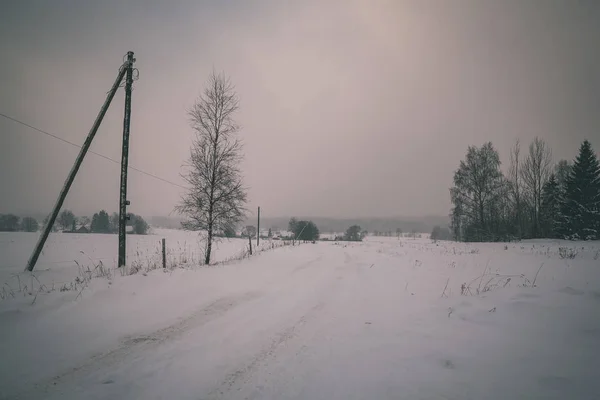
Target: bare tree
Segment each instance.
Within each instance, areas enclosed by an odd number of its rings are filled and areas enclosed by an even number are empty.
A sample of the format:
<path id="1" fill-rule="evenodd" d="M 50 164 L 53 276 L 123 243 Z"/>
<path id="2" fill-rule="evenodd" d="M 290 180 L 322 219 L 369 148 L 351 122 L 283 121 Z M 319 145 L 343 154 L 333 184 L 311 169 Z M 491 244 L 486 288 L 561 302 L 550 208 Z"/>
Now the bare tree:
<path id="1" fill-rule="evenodd" d="M 465 160 L 460 162 L 459 168 L 454 175 L 454 186 L 450 190 L 452 202 L 454 206 L 452 213 L 452 222 L 453 230 L 460 240 L 479 240 L 490 239 L 494 222 L 494 217 L 501 190 L 505 187 L 504 178 L 500 170 L 500 164 L 499 155 L 489 141 L 480 148 L 469 146 Z"/>
<path id="2" fill-rule="evenodd" d="M 552 171 L 552 153 L 550 149 L 542 139 L 536 137 L 529 147 L 529 152 L 520 171 L 524 187 L 526 190 L 530 201 L 533 233 L 534 238 L 538 236 L 540 232 L 540 211 L 542 203 L 542 190 L 544 185 L 548 180 Z"/>
<path id="3" fill-rule="evenodd" d="M 522 184 L 520 174 L 521 167 L 520 162 L 520 141 L 518 138 L 510 151 L 510 163 L 508 181 L 510 185 L 510 192 L 514 206 L 514 213 L 516 221 L 517 235 L 520 239 L 524 231 L 522 209 L 523 211 L 522 198 Z"/>
<path id="4" fill-rule="evenodd" d="M 238 99 L 231 81 L 221 74 L 213 72 L 209 78 L 207 86 L 188 113 L 196 135 L 191 148 L 191 156 L 186 166 L 188 171 L 182 176 L 191 187 L 182 197 L 180 204 L 176 207 L 176 211 L 188 217 L 181 225 L 188 230 L 205 231 L 205 263 L 210 264 L 212 244 L 216 233 L 234 229 L 244 218 L 246 211 L 245 206 L 247 199 L 246 190 L 243 185 L 239 167 L 242 157 L 242 142 L 236 137 L 239 129 L 232 116 L 238 109 Z"/>
<path id="5" fill-rule="evenodd" d="M 57 221 L 60 226 L 65 230 L 69 230 L 69 229 L 73 230 L 73 227 L 76 222 L 76 218 L 73 212 L 69 210 L 63 210 L 59 215 Z"/>
<path id="6" fill-rule="evenodd" d="M 83 216 L 79 218 L 79 222 L 81 225 L 87 227 L 88 229 L 91 222 L 91 219 L 87 216 Z"/>

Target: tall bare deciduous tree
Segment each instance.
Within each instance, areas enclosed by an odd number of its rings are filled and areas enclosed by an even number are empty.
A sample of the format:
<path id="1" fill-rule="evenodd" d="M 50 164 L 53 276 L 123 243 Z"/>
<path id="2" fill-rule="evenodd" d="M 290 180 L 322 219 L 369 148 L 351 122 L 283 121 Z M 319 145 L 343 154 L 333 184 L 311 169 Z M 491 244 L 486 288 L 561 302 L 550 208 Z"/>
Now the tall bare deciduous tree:
<path id="1" fill-rule="evenodd" d="M 186 166 L 188 170 L 183 176 L 190 187 L 175 210 L 188 218 L 181 224 L 186 230 L 205 231 L 205 263 L 210 264 L 212 246 L 216 233 L 234 229 L 244 218 L 246 211 L 245 207 L 247 196 L 239 167 L 242 157 L 242 144 L 237 135 L 239 128 L 233 117 L 239 106 L 238 99 L 231 81 L 223 75 L 213 72 L 209 78 L 207 86 L 188 112 L 195 135 L 191 150 L 191 156 Z"/>
<path id="2" fill-rule="evenodd" d="M 513 212 L 515 220 L 515 225 L 517 232 L 517 237 L 522 238 L 524 227 L 523 215 L 522 192 L 522 185 L 520 173 L 521 168 L 520 149 L 520 141 L 518 138 L 510 151 L 510 164 L 508 178 L 510 192 L 514 208 Z"/>
<path id="3" fill-rule="evenodd" d="M 466 159 L 460 162 L 459 168 L 454 175 L 454 185 L 451 189 L 451 200 L 454 206 L 452 213 L 452 226 L 457 238 L 463 240 L 491 240 L 500 198 L 506 185 L 504 178 L 500 170 L 500 157 L 490 141 L 479 148 L 472 146 L 468 148 Z"/>
<path id="4" fill-rule="evenodd" d="M 528 154 L 520 171 L 524 187 L 526 190 L 530 204 L 532 224 L 532 236 L 537 238 L 540 228 L 540 211 L 542 203 L 542 190 L 544 185 L 548 180 L 552 172 L 552 154 L 551 150 L 542 139 L 536 137 L 530 145 Z"/>
<path id="5" fill-rule="evenodd" d="M 76 222 L 76 218 L 73 212 L 69 210 L 63 210 L 59 215 L 57 219 L 58 224 L 62 227 L 62 229 L 68 230 L 73 228 L 73 224 Z"/>

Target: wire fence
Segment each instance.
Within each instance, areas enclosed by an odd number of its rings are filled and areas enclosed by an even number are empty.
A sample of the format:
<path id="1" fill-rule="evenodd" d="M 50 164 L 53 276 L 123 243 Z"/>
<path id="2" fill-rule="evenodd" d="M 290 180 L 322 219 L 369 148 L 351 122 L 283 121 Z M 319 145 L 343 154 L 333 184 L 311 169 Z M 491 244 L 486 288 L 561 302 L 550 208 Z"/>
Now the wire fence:
<path id="1" fill-rule="evenodd" d="M 5 263 L 0 259 L 0 282 L 5 277 L 20 279 L 23 275 L 34 278 L 41 274 L 60 276 L 58 283 L 63 284 L 70 275 L 81 274 L 82 268 L 88 271 L 92 269 L 115 269 L 118 265 L 116 250 L 114 256 L 95 255 L 81 250 L 69 258 L 45 258 L 43 252 L 35 272 L 23 272 L 27 260 L 20 261 L 20 257 L 14 257 Z M 205 266 L 204 259 L 205 253 L 201 245 L 177 241 L 168 244 L 163 255 L 162 244 L 158 240 L 155 244 L 145 245 L 129 248 L 126 255 L 129 272 L 133 273 L 166 267 L 172 269 L 178 267 Z M 216 243 L 214 247 L 215 255 L 210 265 L 222 265 L 232 261 L 246 258 L 253 254 L 259 254 L 265 251 L 290 245 L 291 241 L 284 241 L 264 240 L 259 246 L 251 248 L 249 244 L 239 241 L 232 247 L 221 249 L 220 243 Z M 53 133 L 11 116 L 0 112 L 0 117 L 70 146 L 81 148 L 82 146 Z M 186 189 L 184 186 L 142 169 L 129 165 L 129 169 L 168 184 L 175 189 Z M 103 154 L 89 150 L 90 153 L 112 163 L 120 165 L 119 161 Z M 74 242 L 68 246 L 77 246 Z M 256 215 L 252 211 L 250 216 Z M 66 252 L 74 250 L 71 248 Z"/>
<path id="2" fill-rule="evenodd" d="M 192 268 L 199 267 L 203 268 L 222 267 L 260 254 L 272 250 L 293 245 L 293 241 L 281 240 L 272 240 L 264 239 L 258 247 L 252 242 L 252 253 L 248 243 L 244 240 L 227 241 L 226 243 L 214 243 L 214 257 L 209 265 L 204 263 L 205 252 L 196 244 L 174 240 L 171 246 L 165 246 L 164 256 L 160 239 L 156 244 L 135 249 L 128 252 L 128 264 L 122 268 L 117 268 L 117 256 L 91 257 L 83 251 L 79 252 L 78 256 L 70 260 L 41 260 L 39 268 L 32 272 L 23 271 L 24 265 L 0 265 L 0 272 L 4 273 L 1 282 L 2 299 L 10 297 L 7 293 L 18 293 L 31 290 L 36 287 L 47 289 L 51 287 L 51 291 L 66 288 L 77 289 L 82 282 L 88 282 L 93 277 L 106 277 L 111 278 L 117 275 L 133 275 L 139 273 L 148 273 L 153 270 L 164 269 L 171 271 L 180 268 Z"/>

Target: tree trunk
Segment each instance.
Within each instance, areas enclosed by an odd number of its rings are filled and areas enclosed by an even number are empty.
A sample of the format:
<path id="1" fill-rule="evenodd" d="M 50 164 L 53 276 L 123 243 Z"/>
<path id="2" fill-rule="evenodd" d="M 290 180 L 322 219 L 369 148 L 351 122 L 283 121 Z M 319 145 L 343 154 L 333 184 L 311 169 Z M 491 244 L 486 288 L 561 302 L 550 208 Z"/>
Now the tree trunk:
<path id="1" fill-rule="evenodd" d="M 212 247 L 212 227 L 209 227 L 208 232 L 207 242 L 205 256 L 205 264 L 208 265 L 210 264 L 210 260 Z"/>
<path id="2" fill-rule="evenodd" d="M 485 227 L 485 218 L 484 213 L 485 215 L 484 209 L 484 205 L 482 202 L 479 206 L 480 227 L 480 228 L 482 231 Z"/>
<path id="3" fill-rule="evenodd" d="M 207 244 L 205 258 L 205 264 L 208 265 L 210 264 L 210 260 L 212 245 L 213 233 L 214 199 L 214 195 L 216 180 L 216 160 L 217 146 L 219 134 L 217 129 L 215 141 L 213 147 L 212 171 L 211 175 L 209 203 L 208 218 L 209 221 L 207 231 Z"/>

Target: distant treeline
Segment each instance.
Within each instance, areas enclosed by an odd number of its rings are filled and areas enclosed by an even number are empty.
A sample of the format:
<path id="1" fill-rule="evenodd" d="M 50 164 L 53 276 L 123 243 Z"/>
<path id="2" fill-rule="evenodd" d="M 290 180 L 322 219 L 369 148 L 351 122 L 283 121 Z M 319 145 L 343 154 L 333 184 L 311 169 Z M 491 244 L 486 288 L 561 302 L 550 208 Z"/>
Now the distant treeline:
<path id="1" fill-rule="evenodd" d="M 431 232 L 436 225 L 444 226 L 448 226 L 450 221 L 447 216 L 400 217 L 364 218 L 337 218 L 315 217 L 305 216 L 298 219 L 313 221 L 319 228 L 320 232 L 340 233 L 345 232 L 351 226 L 359 226 L 363 229 L 373 233 L 377 232 L 382 236 L 390 235 L 395 236 L 398 229 L 405 233 L 414 232 L 422 233 Z M 288 225 L 289 217 L 265 217 L 261 219 L 261 226 L 269 226 L 275 228 L 282 228 Z M 256 220 L 249 220 L 248 224 L 255 224 Z"/>
<path id="2" fill-rule="evenodd" d="M 119 215 L 115 212 L 110 216 L 106 211 L 102 210 L 94 214 L 92 218 L 85 216 L 77 217 L 71 210 L 63 210 L 58 216 L 51 231 L 60 231 L 68 233 L 117 233 L 119 224 Z M 46 217 L 40 226 L 38 220 L 30 216 L 21 218 L 14 214 L 0 214 L 0 231 L 9 232 L 15 232 L 19 231 L 30 232 L 35 232 L 47 223 L 49 217 Z M 132 227 L 131 233 L 144 235 L 148 233 L 149 227 L 145 220 L 140 215 L 130 214 L 127 225 Z"/>
<path id="3" fill-rule="evenodd" d="M 12 214 L 0 214 L 0 231 L 5 232 L 16 232 L 20 231 L 29 232 L 36 232 L 39 228 L 39 223 L 35 218 L 31 217 L 26 217 L 20 218 L 19 216 Z"/>
<path id="4" fill-rule="evenodd" d="M 454 185 L 450 190 L 453 207 L 451 211 L 451 227 L 454 238 L 463 241 L 501 241 L 529 238 L 561 238 L 577 240 L 600 240 L 600 167 L 590 142 L 586 140 L 581 144 L 578 156 L 571 162 L 563 159 L 554 164 L 551 150 L 543 140 L 537 138 L 529 145 L 527 154 L 521 155 L 519 140 L 511 149 L 509 169 L 502 172 L 499 154 L 490 141 L 479 148 L 473 146 L 469 147 L 465 158 L 454 175 Z"/>

